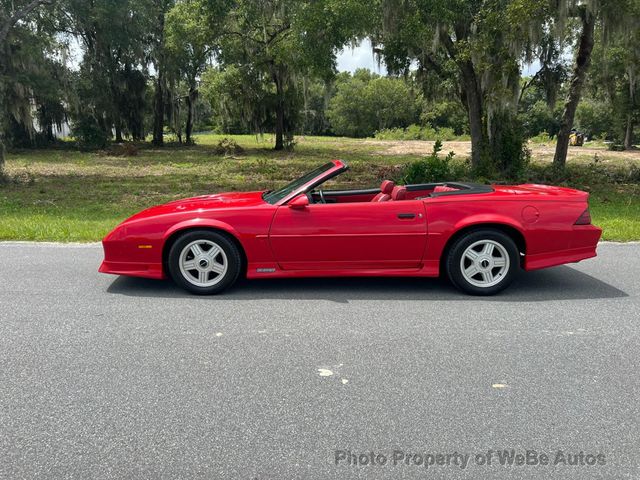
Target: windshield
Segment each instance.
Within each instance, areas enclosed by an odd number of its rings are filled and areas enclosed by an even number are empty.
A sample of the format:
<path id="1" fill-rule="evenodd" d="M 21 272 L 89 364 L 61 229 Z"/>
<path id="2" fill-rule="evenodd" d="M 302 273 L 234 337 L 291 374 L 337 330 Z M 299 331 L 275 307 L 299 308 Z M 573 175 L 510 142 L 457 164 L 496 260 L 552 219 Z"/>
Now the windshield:
<path id="1" fill-rule="evenodd" d="M 279 190 L 268 192 L 263 195 L 263 199 L 270 204 L 274 204 L 312 180 L 335 166 L 333 163 L 326 163 L 292 182 Z"/>

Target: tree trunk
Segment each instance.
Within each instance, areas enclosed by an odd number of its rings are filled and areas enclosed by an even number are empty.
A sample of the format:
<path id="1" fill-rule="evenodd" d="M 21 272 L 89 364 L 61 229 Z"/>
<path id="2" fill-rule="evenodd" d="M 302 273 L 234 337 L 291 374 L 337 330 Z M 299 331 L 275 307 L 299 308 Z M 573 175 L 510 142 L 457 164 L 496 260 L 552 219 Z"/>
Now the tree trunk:
<path id="1" fill-rule="evenodd" d="M 118 117 L 115 122 L 114 129 L 115 127 L 115 142 L 118 143 L 122 143 L 123 141 L 121 123 L 120 119 Z"/>
<path id="2" fill-rule="evenodd" d="M 482 115 L 482 96 L 473 66 L 470 62 L 465 62 L 461 67 L 464 91 L 463 97 L 466 104 L 466 108 L 468 115 L 472 148 L 472 167 L 477 168 L 481 162 L 481 156 L 484 145 L 484 137 Z"/>
<path id="3" fill-rule="evenodd" d="M 186 144 L 189 145 L 193 142 L 191 141 L 192 123 L 193 125 L 192 104 L 191 93 L 190 91 L 186 98 L 187 108 L 187 115 L 185 132 L 186 140 Z"/>
<path id="4" fill-rule="evenodd" d="M 634 77 L 631 72 L 628 72 L 629 82 L 628 80 L 629 94 L 629 99 L 627 107 L 628 109 L 624 142 L 624 148 L 628 150 L 633 148 L 634 119 L 635 101 L 635 81 Z"/>
<path id="5" fill-rule="evenodd" d="M 276 74 L 275 77 L 277 100 L 276 108 L 275 143 L 274 150 L 284 150 L 284 132 L 285 116 L 284 95 L 282 83 Z"/>
<path id="6" fill-rule="evenodd" d="M 152 144 L 156 146 L 162 146 L 163 144 L 164 111 L 164 76 L 162 70 L 159 70 L 156 85 L 156 89 L 154 101 L 154 111 L 153 134 Z"/>
<path id="7" fill-rule="evenodd" d="M 197 99 L 198 93 L 197 89 L 193 87 L 190 87 L 188 94 L 186 98 L 187 106 L 187 115 L 185 135 L 186 135 L 186 144 L 190 145 L 193 143 L 192 138 L 193 125 L 194 121 L 194 116 L 195 104 Z"/>
<path id="8" fill-rule="evenodd" d="M 158 37 L 156 64 L 157 74 L 156 93 L 155 91 L 154 108 L 153 137 L 152 143 L 156 146 L 163 146 L 164 110 L 165 78 L 165 70 L 164 45 L 165 12 L 162 8 L 158 16 Z"/>
<path id="9" fill-rule="evenodd" d="M 5 161 L 5 147 L 3 142 L 1 138 L 0 139 L 0 180 L 4 173 Z"/>
<path id="10" fill-rule="evenodd" d="M 553 163 L 556 168 L 564 168 L 566 164 L 566 160 L 569 143 L 569 138 L 574 121 L 576 109 L 580 100 L 587 70 L 588 70 L 591 60 L 591 54 L 594 44 L 594 32 L 596 19 L 594 15 L 586 10 L 586 6 L 581 9 L 582 27 L 582 31 L 580 37 L 580 42 L 575 65 L 562 117 L 558 134 L 555 154 Z"/>
<path id="11" fill-rule="evenodd" d="M 634 128 L 633 121 L 633 116 L 631 112 L 627 116 L 626 129 L 624 143 L 624 149 L 628 150 L 633 148 L 633 132 Z"/>

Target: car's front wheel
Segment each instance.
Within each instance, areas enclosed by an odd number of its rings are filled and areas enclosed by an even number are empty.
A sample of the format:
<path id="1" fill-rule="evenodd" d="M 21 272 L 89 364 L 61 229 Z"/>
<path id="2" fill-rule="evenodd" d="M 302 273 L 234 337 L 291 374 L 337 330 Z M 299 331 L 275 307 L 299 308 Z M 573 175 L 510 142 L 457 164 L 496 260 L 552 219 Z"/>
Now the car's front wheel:
<path id="1" fill-rule="evenodd" d="M 513 239 L 501 231 L 492 229 L 482 229 L 472 231 L 456 240 L 449 250 L 446 260 L 446 269 L 448 276 L 454 285 L 467 293 L 475 295 L 492 295 L 501 291 L 509 285 L 520 270 L 519 259 L 519 251 Z"/>
<path id="2" fill-rule="evenodd" d="M 174 242 L 169 252 L 168 259 L 168 269 L 171 277 L 178 285 L 195 294 L 216 294 L 231 286 L 237 279 L 241 270 L 241 256 L 237 246 L 224 235 L 216 232 L 204 230 L 186 232 Z"/>

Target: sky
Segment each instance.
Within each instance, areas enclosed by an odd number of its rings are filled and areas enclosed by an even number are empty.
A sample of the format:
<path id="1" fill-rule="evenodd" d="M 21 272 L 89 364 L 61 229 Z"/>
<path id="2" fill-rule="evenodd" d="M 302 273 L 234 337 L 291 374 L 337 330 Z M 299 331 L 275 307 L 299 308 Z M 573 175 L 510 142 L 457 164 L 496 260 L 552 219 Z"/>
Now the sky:
<path id="1" fill-rule="evenodd" d="M 337 57 L 337 68 L 339 72 L 348 71 L 352 73 L 358 68 L 366 68 L 382 75 L 386 75 L 386 69 L 383 62 L 379 67 L 372 50 L 370 39 L 365 39 L 359 46 L 354 49 L 349 47 L 345 48 Z"/>
<path id="2" fill-rule="evenodd" d="M 379 65 L 374 56 L 369 39 L 365 39 L 361 44 L 354 48 L 346 47 L 337 57 L 337 68 L 339 72 L 348 71 L 352 73 L 358 68 L 366 68 L 382 75 L 386 75 L 386 69 L 383 62 Z M 523 66 L 523 76 L 532 76 L 540 69 L 540 65 L 537 61 L 532 64 Z"/>

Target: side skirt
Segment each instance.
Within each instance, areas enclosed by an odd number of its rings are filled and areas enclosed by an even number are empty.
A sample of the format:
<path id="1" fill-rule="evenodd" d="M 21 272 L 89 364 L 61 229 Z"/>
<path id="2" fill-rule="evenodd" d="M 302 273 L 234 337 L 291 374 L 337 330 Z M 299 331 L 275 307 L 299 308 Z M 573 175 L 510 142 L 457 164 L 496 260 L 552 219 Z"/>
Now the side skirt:
<path id="1" fill-rule="evenodd" d="M 313 277 L 439 277 L 439 266 L 437 261 L 431 261 L 422 265 L 422 268 L 402 269 L 349 269 L 327 270 L 283 270 L 274 264 L 261 264 L 249 263 L 247 270 L 247 278 L 251 279 L 264 278 L 290 278 Z"/>

